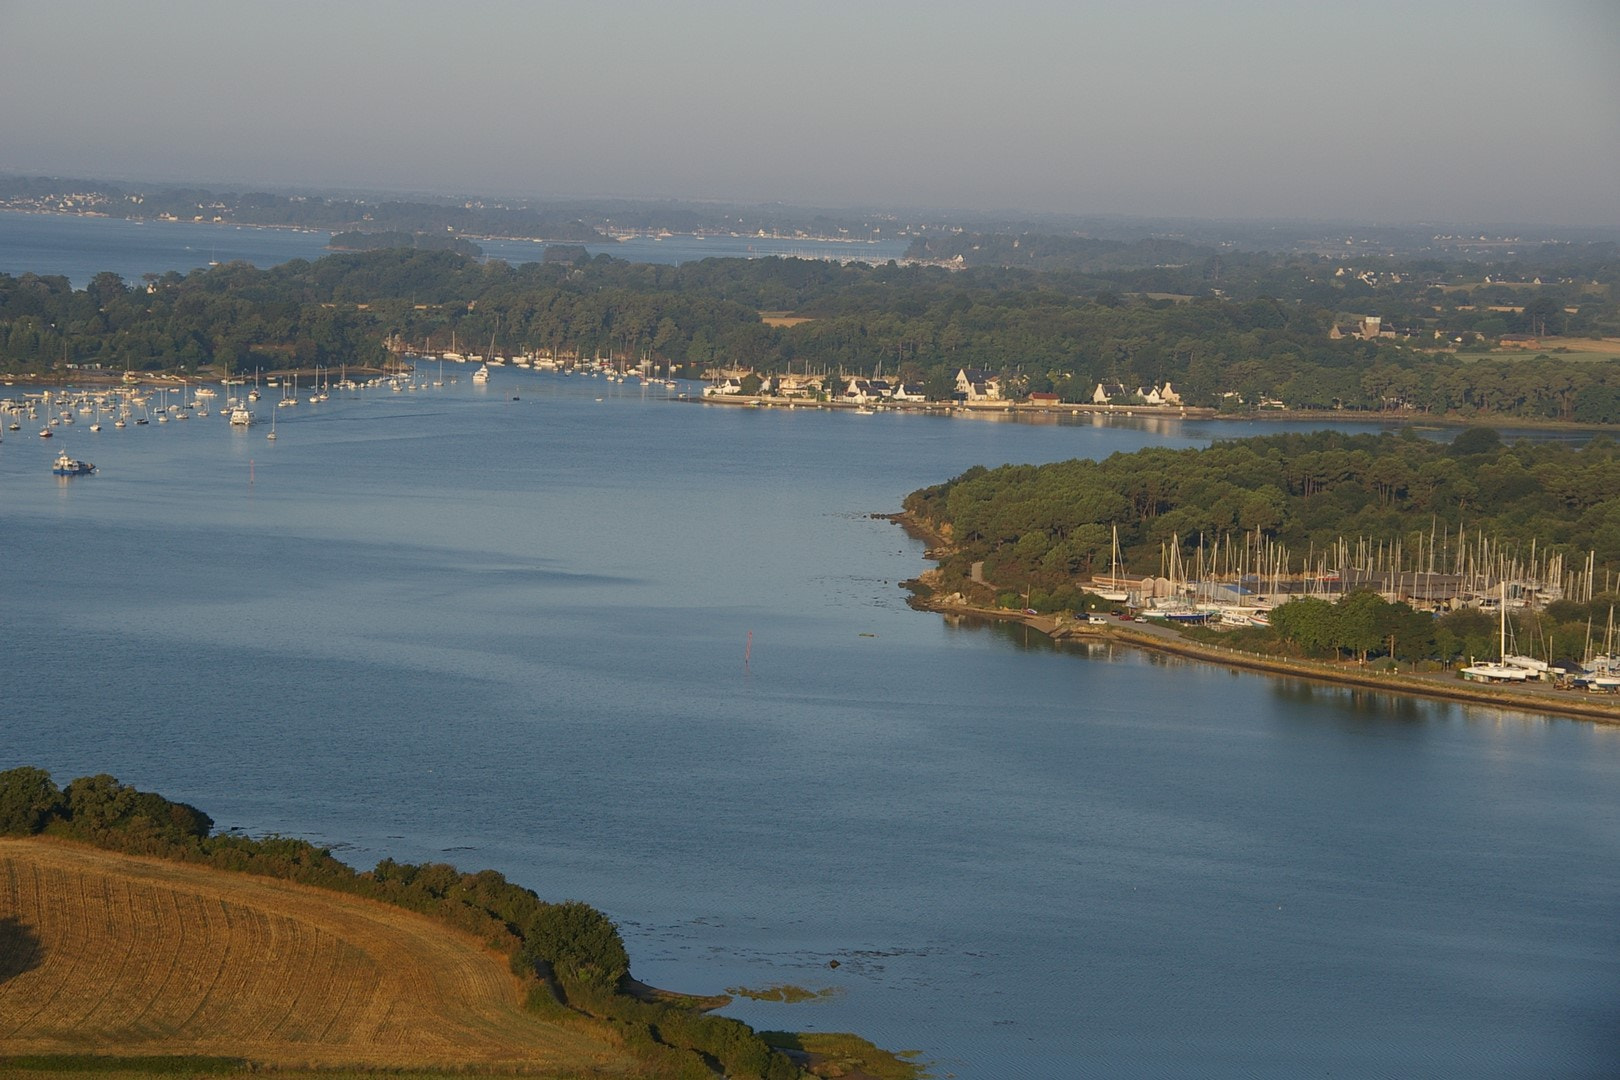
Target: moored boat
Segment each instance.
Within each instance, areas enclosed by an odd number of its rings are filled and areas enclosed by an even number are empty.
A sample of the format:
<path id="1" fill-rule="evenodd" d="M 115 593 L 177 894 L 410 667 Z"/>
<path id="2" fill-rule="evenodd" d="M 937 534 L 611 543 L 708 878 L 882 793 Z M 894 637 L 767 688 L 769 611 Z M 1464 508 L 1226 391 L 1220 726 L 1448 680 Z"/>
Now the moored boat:
<path id="1" fill-rule="evenodd" d="M 1460 676 L 1467 681 L 1498 683 L 1503 682 L 1527 682 L 1537 673 L 1530 664 L 1514 663 L 1527 658 L 1509 656 L 1507 649 L 1507 606 L 1506 581 L 1501 583 L 1501 595 L 1498 605 L 1500 624 L 1499 657 L 1497 661 L 1478 663 L 1473 663 L 1461 669 Z M 1543 671 L 1547 665 L 1541 664 Z"/>
<path id="2" fill-rule="evenodd" d="M 52 470 L 53 474 L 60 476 L 69 476 L 93 474 L 97 469 L 93 464 L 72 458 L 67 452 L 63 451 L 55 460 Z"/>

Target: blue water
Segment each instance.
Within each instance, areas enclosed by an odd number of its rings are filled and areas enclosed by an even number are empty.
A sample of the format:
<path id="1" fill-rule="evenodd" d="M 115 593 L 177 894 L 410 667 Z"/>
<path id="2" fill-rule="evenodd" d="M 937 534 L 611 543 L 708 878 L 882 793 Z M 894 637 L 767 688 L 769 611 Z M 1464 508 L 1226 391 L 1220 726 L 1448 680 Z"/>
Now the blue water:
<path id="1" fill-rule="evenodd" d="M 150 221 L 0 212 L 0 273 L 67 276 L 75 288 L 84 288 L 97 272 L 110 271 L 137 285 L 145 274 L 186 273 L 214 262 L 244 261 L 265 268 L 299 258 L 313 260 L 329 254 L 330 231 L 306 231 L 210 223 Z M 772 255 L 874 261 L 901 257 L 908 243 L 902 239 L 868 243 L 733 237 L 676 236 L 665 239 L 649 238 L 585 245 L 591 255 L 606 253 L 626 261 L 671 264 L 717 257 L 759 258 Z M 519 264 L 541 260 L 546 244 L 519 240 L 478 240 L 487 257 Z"/>
<path id="2" fill-rule="evenodd" d="M 330 233 L 205 223 L 149 221 L 0 212 L 0 273 L 66 276 L 75 288 L 84 288 L 97 272 L 114 271 L 132 285 L 139 285 L 144 274 L 185 273 L 218 262 L 245 261 L 264 268 L 297 258 L 316 259 L 326 255 Z"/>
<path id="3" fill-rule="evenodd" d="M 311 836 L 363 867 L 384 856 L 497 868 L 552 899 L 585 898 L 620 922 L 638 977 L 694 993 L 785 983 L 834 991 L 827 1000 L 790 1006 L 739 1001 L 726 1011 L 759 1026 L 857 1031 L 960 1077 L 1613 1076 L 1620 986 L 1620 729 L 1313 686 L 1116 649 L 1061 650 L 1019 628 L 960 625 L 906 608 L 897 582 L 926 568 L 920 545 L 872 514 L 967 467 L 1204 442 L 1240 432 L 1212 423 L 1020 422 L 702 406 L 603 380 L 500 371 L 486 388 L 456 384 L 414 393 L 368 392 L 277 411 L 277 442 L 212 419 L 120 430 L 7 433 L 0 456 L 0 767 L 37 763 L 63 779 L 100 770 L 206 808 L 222 826 Z M 62 445 L 101 473 L 59 481 L 47 469 Z"/>

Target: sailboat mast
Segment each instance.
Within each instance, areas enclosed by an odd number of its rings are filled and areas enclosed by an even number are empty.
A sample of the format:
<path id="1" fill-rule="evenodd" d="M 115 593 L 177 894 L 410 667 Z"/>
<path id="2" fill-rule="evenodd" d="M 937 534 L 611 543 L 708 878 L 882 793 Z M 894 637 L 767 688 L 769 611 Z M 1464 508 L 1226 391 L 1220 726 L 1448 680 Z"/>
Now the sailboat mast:
<path id="1" fill-rule="evenodd" d="M 1507 626 L 1506 607 L 1506 579 L 1500 583 L 1500 591 L 1499 610 L 1500 614 L 1499 647 L 1499 661 L 1506 662 L 1506 630 Z"/>

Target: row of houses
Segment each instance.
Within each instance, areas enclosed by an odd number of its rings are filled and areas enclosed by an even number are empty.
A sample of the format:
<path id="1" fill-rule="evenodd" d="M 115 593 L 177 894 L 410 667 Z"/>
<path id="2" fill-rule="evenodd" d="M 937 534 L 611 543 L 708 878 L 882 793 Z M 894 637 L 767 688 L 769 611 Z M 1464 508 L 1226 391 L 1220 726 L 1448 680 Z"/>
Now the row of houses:
<path id="1" fill-rule="evenodd" d="M 1098 405 L 1119 404 L 1138 404 L 1154 406 L 1179 406 L 1183 404 L 1181 396 L 1168 381 L 1161 386 L 1138 387 L 1133 391 L 1118 383 L 1099 383 L 1093 393 L 1091 402 Z"/>
<path id="2" fill-rule="evenodd" d="M 1097 405 L 1120 404 L 1162 406 L 1180 406 L 1184 404 L 1181 396 L 1167 380 L 1163 385 L 1139 386 L 1133 390 L 1119 383 L 1098 383 L 1091 397 L 1091 403 Z M 1003 385 L 998 377 L 982 370 L 965 368 L 958 371 L 956 382 L 958 395 L 968 401 L 1003 400 Z M 1047 393 L 1030 393 L 1029 400 L 1034 403 L 1060 404 L 1059 395 Z"/>
<path id="3" fill-rule="evenodd" d="M 819 375 L 797 375 L 791 374 L 758 376 L 758 388 L 750 391 L 744 387 L 749 375 L 728 374 L 721 377 L 704 388 L 703 396 L 718 396 L 754 394 L 792 399 L 817 399 L 827 392 L 829 378 Z M 873 378 L 856 378 L 843 381 L 841 391 L 833 400 L 859 404 L 865 404 L 888 401 L 901 402 L 922 402 L 927 400 L 923 387 L 919 384 Z"/>
<path id="4" fill-rule="evenodd" d="M 714 379 L 704 390 L 704 396 L 717 396 L 755 394 L 787 398 L 819 398 L 826 392 L 831 380 L 828 376 L 803 374 L 759 375 L 744 371 L 732 370 L 714 373 Z M 923 385 L 879 378 L 857 378 L 843 380 L 836 400 L 860 404 L 889 401 L 900 402 L 921 402 L 927 400 Z M 1119 383 L 1099 383 L 1090 399 L 1094 405 L 1116 404 L 1166 406 L 1183 405 L 1182 397 L 1167 380 L 1164 384 L 1130 389 Z M 970 403 L 1008 400 L 1002 377 L 982 369 L 963 368 L 958 370 L 955 380 L 956 398 Z M 1060 404 L 1059 395 L 1047 393 L 1031 393 L 1028 400 L 1035 403 Z M 744 389 L 757 378 L 758 389 Z"/>

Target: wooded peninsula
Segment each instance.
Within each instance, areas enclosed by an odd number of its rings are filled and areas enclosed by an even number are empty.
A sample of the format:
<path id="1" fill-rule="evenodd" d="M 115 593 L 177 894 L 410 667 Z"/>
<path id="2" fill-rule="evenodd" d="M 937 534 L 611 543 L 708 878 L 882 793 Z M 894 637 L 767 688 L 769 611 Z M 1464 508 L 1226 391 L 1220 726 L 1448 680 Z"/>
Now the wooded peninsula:
<path id="1" fill-rule="evenodd" d="M 1475 658 L 1497 658 L 1509 623 L 1519 652 L 1576 674 L 1598 653 L 1613 654 L 1613 611 L 1620 595 L 1620 445 L 1602 436 L 1577 447 L 1558 441 L 1505 442 L 1491 429 L 1475 428 L 1448 443 L 1402 434 L 1293 433 L 1216 443 L 1205 449 L 1151 448 L 1098 460 L 974 470 L 906 497 L 903 517 L 938 537 L 937 568 L 915 587 L 926 597 L 954 596 L 965 606 L 1048 612 L 1116 611 L 1129 592 L 1129 609 L 1162 613 L 1194 639 L 1271 657 L 1330 658 L 1399 670 L 1439 672 Z"/>

